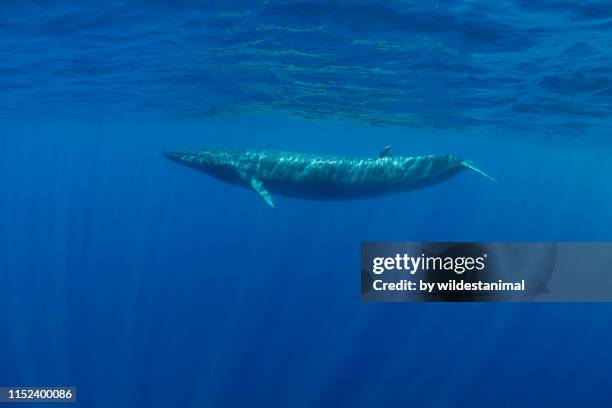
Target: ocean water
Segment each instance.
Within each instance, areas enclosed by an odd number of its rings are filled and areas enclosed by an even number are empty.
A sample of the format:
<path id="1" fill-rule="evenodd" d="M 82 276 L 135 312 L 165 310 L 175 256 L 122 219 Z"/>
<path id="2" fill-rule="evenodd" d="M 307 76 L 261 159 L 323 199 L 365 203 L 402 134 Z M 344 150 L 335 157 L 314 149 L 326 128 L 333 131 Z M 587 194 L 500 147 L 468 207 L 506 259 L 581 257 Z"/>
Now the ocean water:
<path id="1" fill-rule="evenodd" d="M 67 406 L 100 407 L 179 407 L 546 406 L 610 407 L 612 399 L 608 384 L 612 369 L 612 307 L 607 304 L 369 304 L 360 302 L 359 250 L 361 241 L 610 241 L 612 237 L 612 144 L 610 139 L 612 104 L 612 6 L 606 1 L 426 2 L 394 1 L 217 1 L 49 2 L 5 0 L 0 7 L 0 386 L 71 385 L 78 387 L 78 402 Z M 251 191 L 230 186 L 162 158 L 163 150 L 201 147 L 258 148 L 353 155 L 375 155 L 388 144 L 397 155 L 454 154 L 471 159 L 500 182 L 495 184 L 469 172 L 426 190 L 376 199 L 350 202 L 315 202 L 276 197 L 273 210 Z"/>

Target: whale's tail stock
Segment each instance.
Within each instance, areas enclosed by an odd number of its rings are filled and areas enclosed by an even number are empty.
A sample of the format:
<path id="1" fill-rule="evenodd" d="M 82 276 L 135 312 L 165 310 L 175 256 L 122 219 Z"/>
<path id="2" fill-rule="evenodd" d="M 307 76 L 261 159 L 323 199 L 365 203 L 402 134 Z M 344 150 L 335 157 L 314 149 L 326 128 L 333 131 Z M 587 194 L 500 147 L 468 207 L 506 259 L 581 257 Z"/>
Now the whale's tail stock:
<path id="1" fill-rule="evenodd" d="M 472 161 L 468 160 L 463 160 L 462 164 L 465 168 L 469 169 L 486 178 L 493 182 L 498 183 L 498 181 L 494 178 L 490 176 L 483 171 L 478 168 Z"/>

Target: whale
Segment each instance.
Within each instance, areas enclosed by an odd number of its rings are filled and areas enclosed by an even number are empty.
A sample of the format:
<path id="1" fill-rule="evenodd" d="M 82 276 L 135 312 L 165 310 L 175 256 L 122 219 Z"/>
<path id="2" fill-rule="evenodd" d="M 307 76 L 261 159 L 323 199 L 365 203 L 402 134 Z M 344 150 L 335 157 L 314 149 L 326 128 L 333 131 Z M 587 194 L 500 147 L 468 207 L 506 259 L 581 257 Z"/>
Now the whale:
<path id="1" fill-rule="evenodd" d="M 269 207 L 274 207 L 273 194 L 301 199 L 327 201 L 353 200 L 371 198 L 417 190 L 444 182 L 467 170 L 482 176 L 491 181 L 497 181 L 476 167 L 472 162 L 452 155 L 395 156 L 391 152 L 391 146 L 386 146 L 376 155 L 369 157 L 353 157 L 281 151 L 259 150 L 235 150 L 213 149 L 165 151 L 163 155 L 170 160 L 205 173 L 225 183 L 253 190 Z"/>

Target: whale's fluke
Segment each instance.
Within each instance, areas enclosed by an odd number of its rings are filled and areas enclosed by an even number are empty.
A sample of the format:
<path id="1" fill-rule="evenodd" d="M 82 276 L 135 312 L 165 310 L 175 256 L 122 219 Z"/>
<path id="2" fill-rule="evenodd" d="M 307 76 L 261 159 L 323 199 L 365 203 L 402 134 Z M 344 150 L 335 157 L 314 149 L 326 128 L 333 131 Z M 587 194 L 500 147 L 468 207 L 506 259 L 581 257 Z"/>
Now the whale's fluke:
<path id="1" fill-rule="evenodd" d="M 490 176 L 475 166 L 473 162 L 469 160 L 465 160 L 462 162 L 463 166 L 496 183 L 498 183 L 498 181 L 494 178 Z"/>

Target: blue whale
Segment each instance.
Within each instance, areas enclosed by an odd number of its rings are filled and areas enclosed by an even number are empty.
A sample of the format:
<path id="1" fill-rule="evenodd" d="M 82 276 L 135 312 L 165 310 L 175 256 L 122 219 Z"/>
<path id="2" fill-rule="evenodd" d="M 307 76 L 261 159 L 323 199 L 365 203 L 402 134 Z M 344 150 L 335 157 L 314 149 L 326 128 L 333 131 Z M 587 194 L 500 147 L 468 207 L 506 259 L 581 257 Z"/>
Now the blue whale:
<path id="1" fill-rule="evenodd" d="M 254 190 L 269 206 L 274 207 L 271 194 L 314 200 L 354 200 L 382 196 L 420 189 L 443 182 L 466 170 L 470 170 L 491 180 L 496 181 L 474 166 L 472 162 L 450 155 L 430 155 L 410 157 L 392 156 L 389 145 L 381 151 L 378 156 L 362 158 L 277 151 L 253 150 L 223 150 L 215 149 L 172 151 L 164 152 L 164 156 L 171 160 L 203 172 L 224 182 Z"/>

